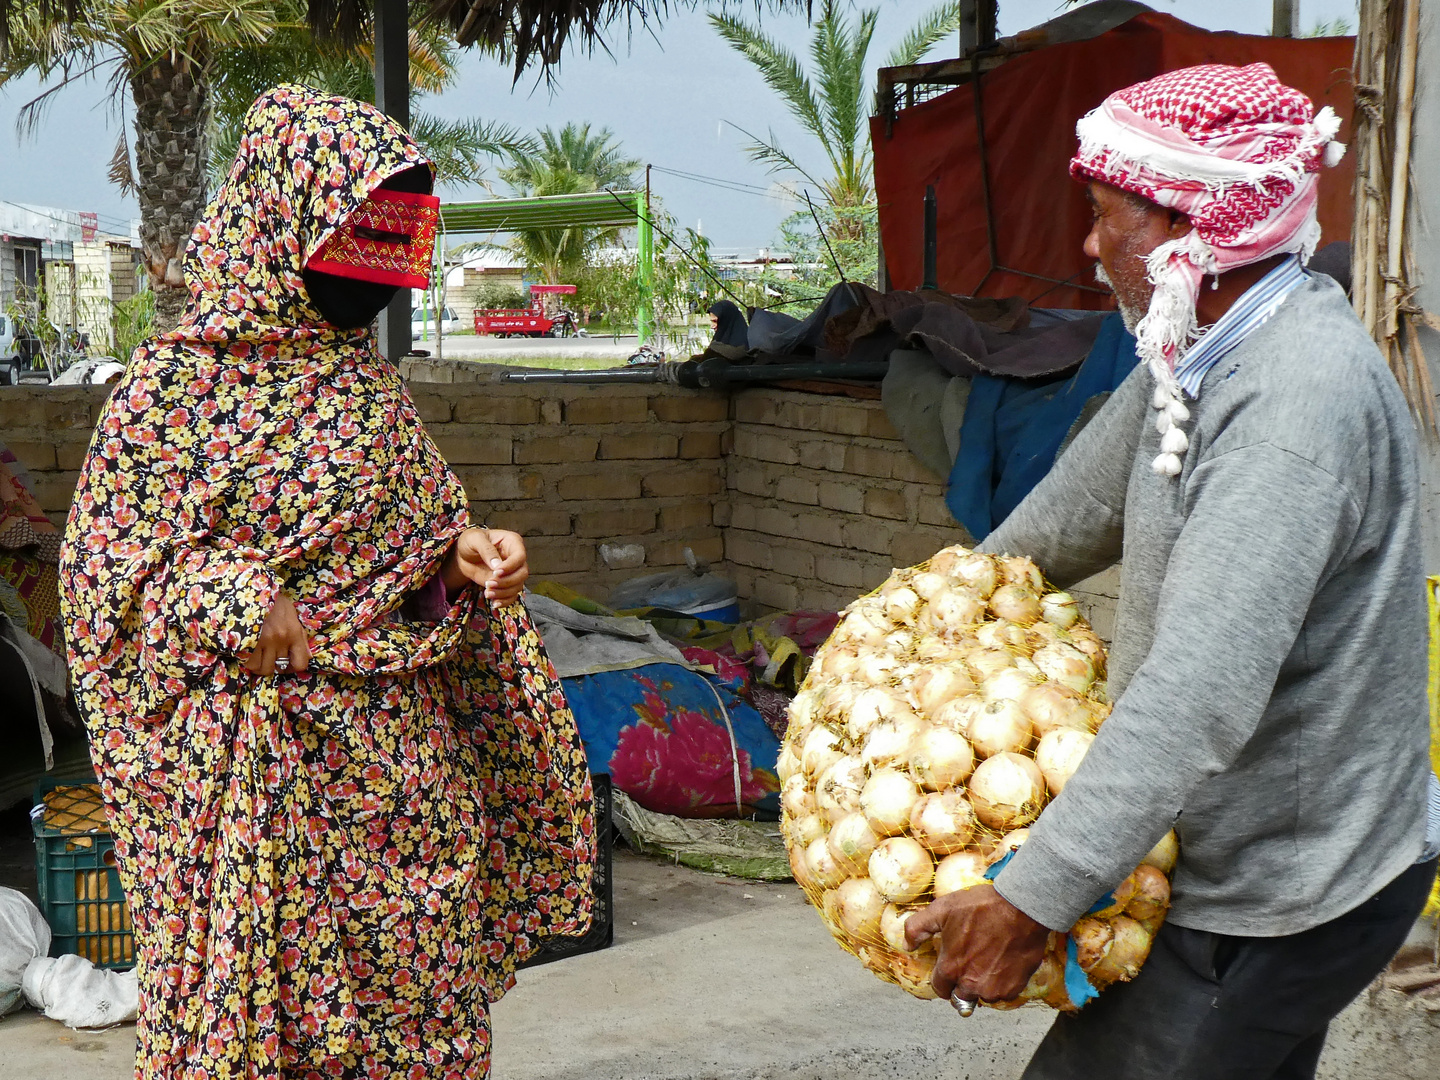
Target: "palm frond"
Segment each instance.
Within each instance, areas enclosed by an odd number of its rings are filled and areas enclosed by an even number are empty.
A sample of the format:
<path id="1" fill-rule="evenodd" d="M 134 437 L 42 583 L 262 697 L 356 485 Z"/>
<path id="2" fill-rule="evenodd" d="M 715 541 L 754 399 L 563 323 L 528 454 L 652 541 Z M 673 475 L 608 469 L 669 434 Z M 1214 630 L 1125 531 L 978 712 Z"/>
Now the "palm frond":
<path id="1" fill-rule="evenodd" d="M 745 149 L 751 160 L 757 163 L 770 165 L 773 169 L 790 171 L 796 173 L 823 190 L 826 184 L 818 180 L 791 155 L 780 147 L 773 130 L 769 133 L 769 141 L 764 140 L 738 125 L 725 121 L 752 141 Z"/>
<path id="2" fill-rule="evenodd" d="M 777 42 L 737 18 L 722 14 L 709 15 L 711 24 L 730 46 L 746 57 L 761 75 L 765 82 L 782 98 L 792 115 L 809 131 L 824 142 L 827 136 L 822 110 L 810 81 L 797 57 Z"/>
<path id="3" fill-rule="evenodd" d="M 961 15 L 961 0 L 947 0 L 923 16 L 908 32 L 901 42 L 890 51 L 882 66 L 889 67 L 916 65 L 941 40 L 958 32 Z"/>
<path id="4" fill-rule="evenodd" d="M 122 194 L 128 196 L 136 193 L 136 183 L 130 160 L 128 144 L 123 128 L 107 170 L 107 178 L 119 188 Z"/>
<path id="5" fill-rule="evenodd" d="M 419 112 L 412 119 L 409 131 L 436 169 L 437 183 L 448 184 L 479 183 L 484 173 L 488 159 L 529 152 L 535 141 L 510 125 L 473 119 L 453 121 L 445 120 L 428 113 Z"/>

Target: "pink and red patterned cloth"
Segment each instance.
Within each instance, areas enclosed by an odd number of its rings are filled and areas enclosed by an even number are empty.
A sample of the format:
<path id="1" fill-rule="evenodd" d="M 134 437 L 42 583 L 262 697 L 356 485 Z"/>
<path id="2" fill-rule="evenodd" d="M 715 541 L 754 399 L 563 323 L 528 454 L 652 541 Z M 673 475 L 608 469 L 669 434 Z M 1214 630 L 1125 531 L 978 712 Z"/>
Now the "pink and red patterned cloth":
<path id="1" fill-rule="evenodd" d="M 1316 213 L 1318 172 L 1339 162 L 1345 147 L 1335 140 L 1340 121 L 1328 106 L 1316 114 L 1308 96 L 1281 83 L 1267 63 L 1244 66 L 1202 65 L 1173 71 L 1117 92 L 1077 123 L 1080 149 L 1070 165 L 1076 179 L 1103 181 L 1187 215 L 1195 227 L 1188 235 L 1161 245 L 1146 258 L 1149 276 L 1156 289 L 1148 312 L 1136 331 L 1140 353 L 1157 380 L 1161 432 L 1174 431 L 1153 467 L 1162 474 L 1177 475 L 1186 440 L 1177 425 L 1189 417 L 1173 374 L 1175 363 L 1198 335 L 1195 307 L 1203 275 L 1216 275 L 1282 253 L 1297 252 L 1307 260 L 1321 238 Z"/>

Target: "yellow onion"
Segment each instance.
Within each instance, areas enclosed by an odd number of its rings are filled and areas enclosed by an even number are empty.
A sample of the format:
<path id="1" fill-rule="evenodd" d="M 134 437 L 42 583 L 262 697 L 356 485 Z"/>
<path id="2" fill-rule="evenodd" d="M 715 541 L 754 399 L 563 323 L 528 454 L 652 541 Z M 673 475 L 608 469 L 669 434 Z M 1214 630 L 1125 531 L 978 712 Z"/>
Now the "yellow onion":
<path id="1" fill-rule="evenodd" d="M 956 559 L 945 573 L 976 592 L 982 598 L 988 598 L 1000 583 L 1001 575 L 995 560 L 989 556 L 978 553 L 970 553 Z M 933 558 L 930 566 L 935 567 Z"/>
<path id="2" fill-rule="evenodd" d="M 1007 833 L 992 845 L 986 856 L 986 865 L 992 865 L 1018 849 L 1028 840 L 1029 828 L 1020 828 Z"/>
<path id="3" fill-rule="evenodd" d="M 790 834 L 795 843 L 802 848 L 807 847 L 815 840 L 825 836 L 828 824 L 825 818 L 817 812 L 813 812 L 791 819 L 789 826 Z"/>
<path id="4" fill-rule="evenodd" d="M 841 818 L 831 827 L 828 838 L 831 853 L 839 864 L 852 874 L 865 874 L 869 856 L 881 838 L 870 826 L 863 813 L 856 811 Z"/>
<path id="5" fill-rule="evenodd" d="M 1171 892 L 1169 882 L 1163 872 L 1151 865 L 1142 863 L 1132 875 L 1135 883 L 1134 894 L 1125 910 L 1126 914 L 1143 923 L 1162 915 L 1168 909 Z"/>
<path id="6" fill-rule="evenodd" d="M 821 774 L 816 783 L 815 796 L 818 810 L 832 823 L 849 813 L 859 809 L 859 798 L 866 781 L 864 765 L 857 756 L 845 756 L 835 762 Z"/>
<path id="7" fill-rule="evenodd" d="M 934 964 L 934 957 L 928 954 L 890 955 L 885 969 L 901 987 L 915 997 L 928 1000 L 938 999 L 938 995 L 931 984 Z"/>
<path id="8" fill-rule="evenodd" d="M 922 600 L 915 590 L 907 586 L 901 586 L 883 595 L 884 611 L 887 617 L 896 624 L 912 624 L 919 612 Z"/>
<path id="9" fill-rule="evenodd" d="M 914 653 L 915 660 L 922 665 L 951 665 L 961 662 L 968 647 L 961 641 L 957 641 L 934 634 L 923 634 L 918 637 Z"/>
<path id="10" fill-rule="evenodd" d="M 1076 943 L 1078 963 L 1087 974 L 1102 960 L 1113 939 L 1113 932 L 1110 922 L 1093 917 L 1087 916 L 1077 921 L 1070 931 L 1070 936 Z"/>
<path id="11" fill-rule="evenodd" d="M 868 861 L 869 878 L 889 901 L 907 904 L 923 895 L 933 882 L 934 864 L 930 855 L 917 841 L 908 837 L 892 836 L 880 842 Z"/>
<path id="12" fill-rule="evenodd" d="M 847 938 L 839 919 L 839 900 L 838 891 L 833 888 L 823 893 L 819 905 L 823 920 L 834 938 L 843 945 L 847 942 Z"/>
<path id="13" fill-rule="evenodd" d="M 805 777 L 797 774 L 791 777 L 782 784 L 780 802 L 781 808 L 789 815 L 797 818 L 814 812 L 816 808 L 813 794 Z"/>
<path id="14" fill-rule="evenodd" d="M 1110 891 L 1110 902 L 1105 907 L 1089 912 L 1096 918 L 1109 920 L 1121 914 L 1133 900 L 1137 890 L 1136 881 L 1132 872 Z"/>
<path id="15" fill-rule="evenodd" d="M 852 678 L 858 670 L 860 662 L 860 653 L 855 645 L 837 645 L 828 649 L 819 664 L 821 673 L 830 678 L 844 680 Z"/>
<path id="16" fill-rule="evenodd" d="M 791 702 L 788 711 L 789 724 L 791 728 L 807 729 L 819 719 L 818 711 L 821 695 L 816 688 L 806 688 L 799 691 Z"/>
<path id="17" fill-rule="evenodd" d="M 1029 824 L 1039 815 L 1044 803 L 1045 786 L 1042 775 L 1032 759 L 1016 752 L 1002 752 L 989 757 L 977 766 L 968 786 L 969 795 L 979 820 L 990 828 L 1007 831 Z"/>
<path id="18" fill-rule="evenodd" d="M 915 950 L 910 950 L 905 933 L 905 926 L 909 919 L 920 909 L 916 907 L 904 907 L 894 904 L 887 904 L 882 913 L 880 924 L 881 936 L 889 947 L 898 953 L 913 953 L 917 954 L 936 951 L 936 941 L 933 937 L 924 942 Z"/>
<path id="19" fill-rule="evenodd" d="M 861 750 L 861 759 L 872 769 L 891 765 L 908 759 L 912 745 L 921 732 L 927 727 L 917 715 L 911 714 L 884 719 L 869 731 Z"/>
<path id="20" fill-rule="evenodd" d="M 891 654 L 879 651 L 862 653 L 856 673 L 856 679 L 872 687 L 884 685 L 890 682 L 900 665 L 899 659 Z"/>
<path id="21" fill-rule="evenodd" d="M 966 851 L 950 855 L 941 860 L 936 867 L 934 874 L 934 894 L 937 898 L 944 895 L 976 886 L 984 883 L 986 867 L 983 857 L 979 853 Z"/>
<path id="22" fill-rule="evenodd" d="M 974 811 L 967 799 L 958 790 L 932 792 L 921 796 L 913 805 L 909 819 L 910 835 L 930 851 L 938 855 L 948 855 L 961 851 L 971 839 L 976 821 Z"/>
<path id="23" fill-rule="evenodd" d="M 1061 642 L 1057 642 L 1036 651 L 1032 657 L 1033 662 L 1047 677 L 1080 693 L 1087 691 L 1094 680 L 1094 669 L 1088 657 L 1076 647 Z"/>
<path id="24" fill-rule="evenodd" d="M 780 752 L 777 758 L 776 773 L 782 784 L 793 776 L 800 775 L 802 771 L 802 766 L 796 748 L 799 743 L 799 737 L 793 737 L 788 730 L 786 740 L 782 745 Z"/>
<path id="25" fill-rule="evenodd" d="M 1173 830 L 1165 835 L 1143 859 L 1141 863 L 1155 867 L 1168 876 L 1173 870 L 1178 859 L 1179 850 L 1178 839 Z"/>
<path id="26" fill-rule="evenodd" d="M 960 663 L 924 667 L 910 685 L 910 693 L 920 713 L 925 716 L 932 716 L 942 706 L 949 701 L 975 690 L 975 684 L 966 667 Z"/>
<path id="27" fill-rule="evenodd" d="M 1027 585 L 1018 584 L 1000 586 L 989 598 L 989 610 L 998 618 L 1025 627 L 1035 622 L 1040 618 L 1041 610 L 1040 600 L 1036 590 Z"/>
<path id="28" fill-rule="evenodd" d="M 1040 680 L 1037 676 L 1016 666 L 1002 669 L 984 680 L 980 688 L 980 692 L 987 702 L 1009 699 L 1019 699 L 1030 689 L 1037 685 Z"/>
<path id="29" fill-rule="evenodd" d="M 832 637 L 831 642 L 871 649 L 880 643 L 891 628 L 882 605 L 857 602 L 843 618 Z"/>
<path id="30" fill-rule="evenodd" d="M 1041 596 L 1041 618 L 1047 623 L 1066 630 L 1079 620 L 1078 604 L 1073 596 L 1067 592 L 1053 592 Z"/>
<path id="31" fill-rule="evenodd" d="M 974 752 L 968 740 L 961 734 L 946 727 L 932 725 L 924 729 L 912 743 L 908 763 L 912 774 L 926 789 L 939 790 L 953 787 L 962 783 L 972 774 L 974 766 Z"/>
<path id="32" fill-rule="evenodd" d="M 864 688 L 855 682 L 832 682 L 825 686 L 817 707 L 818 718 L 823 722 L 843 724 L 855 699 Z"/>
<path id="33" fill-rule="evenodd" d="M 787 854 L 793 878 L 800 887 L 808 892 L 815 888 L 807 863 L 808 844 L 801 844 L 792 834 L 791 842 L 787 843 Z"/>
<path id="34" fill-rule="evenodd" d="M 882 836 L 890 836 L 904 831 L 909 821 L 910 811 L 920 793 L 914 782 L 901 771 L 890 768 L 883 768 L 874 772 L 865 783 L 859 795 L 859 807 L 875 831 Z"/>
<path id="35" fill-rule="evenodd" d="M 942 549 L 930 558 L 928 565 L 929 571 L 950 577 L 958 563 L 972 554 L 971 550 L 961 545 L 954 545 Z"/>
<path id="36" fill-rule="evenodd" d="M 851 938 L 863 941 L 880 939 L 880 919 L 887 903 L 872 881 L 866 877 L 852 877 L 836 886 L 837 898 L 836 902 L 838 919 L 842 927 Z"/>
<path id="37" fill-rule="evenodd" d="M 1074 626 L 1067 631 L 1069 643 L 1086 655 L 1091 662 L 1097 678 L 1103 673 L 1105 656 L 1103 643 L 1093 629 L 1081 626 Z"/>
<path id="38" fill-rule="evenodd" d="M 976 641 L 984 648 L 1011 651 L 1025 654 L 1029 653 L 1027 631 L 1019 625 L 1002 620 L 982 624 L 975 632 Z"/>
<path id="39" fill-rule="evenodd" d="M 1039 968 L 1032 974 L 1020 996 L 1024 1001 L 1045 1001 L 1057 992 L 1064 993 L 1064 963 L 1057 955 L 1047 953 Z"/>
<path id="40" fill-rule="evenodd" d="M 946 576 L 932 571 L 921 571 L 912 576 L 910 583 L 911 589 L 923 600 L 927 602 L 952 586 Z"/>
<path id="41" fill-rule="evenodd" d="M 1030 558 L 1006 556 L 998 559 L 1001 585 L 1024 585 L 1039 593 L 1045 590 L 1044 578 L 1037 565 Z"/>
<path id="42" fill-rule="evenodd" d="M 843 756 L 840 735 L 827 727 L 817 725 L 807 733 L 800 749 L 799 757 L 806 777 L 817 778 Z"/>
<path id="43" fill-rule="evenodd" d="M 832 889 L 836 887 L 849 876 L 843 867 L 835 860 L 828 847 L 826 839 L 822 837 L 811 842 L 806 849 L 806 860 L 809 877 L 816 887 L 823 889 Z"/>
<path id="44" fill-rule="evenodd" d="M 1152 941 L 1152 935 L 1136 920 L 1120 915 L 1111 920 L 1112 939 L 1101 957 L 1086 973 L 1102 985 L 1118 981 L 1128 981 L 1137 974 L 1148 955 Z"/>
<path id="45" fill-rule="evenodd" d="M 847 734 L 854 743 L 861 743 L 869 732 L 882 721 L 913 717 L 914 713 L 903 699 L 887 688 L 871 686 L 856 695 L 845 721 Z"/>
<path id="46" fill-rule="evenodd" d="M 1047 682 L 1027 690 L 1018 700 L 1041 737 L 1055 730 L 1066 729 L 1089 732 L 1095 729 L 1096 713 L 1090 702 L 1069 688 L 1055 683 Z"/>
<path id="47" fill-rule="evenodd" d="M 951 587 L 931 600 L 920 615 L 919 623 L 922 630 L 954 638 L 985 617 L 985 602 L 970 589 Z"/>
<path id="48" fill-rule="evenodd" d="M 1091 733 L 1066 729 L 1057 729 L 1041 737 L 1036 747 L 1035 760 L 1052 795 L 1059 795 L 1087 752 L 1095 737 Z"/>
<path id="49" fill-rule="evenodd" d="M 911 630 L 904 628 L 899 628 L 887 634 L 882 644 L 883 649 L 892 657 L 900 657 L 912 651 L 915 645 L 915 635 Z"/>
<path id="50" fill-rule="evenodd" d="M 1003 699 L 989 702 L 974 715 L 965 734 L 978 756 L 984 758 L 1006 753 L 1017 754 L 1029 749 L 1033 738 L 1033 727 L 1016 700 Z"/>
<path id="51" fill-rule="evenodd" d="M 1004 670 L 1015 666 L 1015 657 L 1007 651 L 986 649 L 982 647 L 976 646 L 965 653 L 965 662 L 982 682 Z"/>

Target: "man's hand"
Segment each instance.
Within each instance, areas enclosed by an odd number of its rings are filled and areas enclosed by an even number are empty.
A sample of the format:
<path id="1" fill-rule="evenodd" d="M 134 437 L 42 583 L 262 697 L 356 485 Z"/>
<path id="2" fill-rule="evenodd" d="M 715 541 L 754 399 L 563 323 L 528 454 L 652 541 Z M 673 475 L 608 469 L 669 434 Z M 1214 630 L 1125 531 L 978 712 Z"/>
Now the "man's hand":
<path id="1" fill-rule="evenodd" d="M 255 649 L 242 660 L 244 668 L 258 675 L 270 676 L 276 673 L 276 659 L 283 656 L 289 661 L 285 670 L 293 673 L 304 672 L 308 667 L 310 656 L 307 634 L 298 617 L 293 601 L 283 592 L 278 596 L 264 622 Z"/>
<path id="2" fill-rule="evenodd" d="M 1050 930 L 1011 905 L 988 883 L 944 895 L 909 918 L 905 926 L 907 943 L 912 949 L 939 933 L 940 949 L 931 984 L 941 999 L 949 1000 L 956 991 L 961 998 L 974 1001 L 1000 1001 L 1016 999 L 1044 958 Z"/>
<path id="3" fill-rule="evenodd" d="M 522 538 L 515 532 L 472 527 L 465 530 L 451 547 L 441 571 L 447 592 L 452 594 L 471 582 L 484 586 L 487 601 L 496 610 L 514 602 L 519 596 L 528 577 L 527 556 Z"/>

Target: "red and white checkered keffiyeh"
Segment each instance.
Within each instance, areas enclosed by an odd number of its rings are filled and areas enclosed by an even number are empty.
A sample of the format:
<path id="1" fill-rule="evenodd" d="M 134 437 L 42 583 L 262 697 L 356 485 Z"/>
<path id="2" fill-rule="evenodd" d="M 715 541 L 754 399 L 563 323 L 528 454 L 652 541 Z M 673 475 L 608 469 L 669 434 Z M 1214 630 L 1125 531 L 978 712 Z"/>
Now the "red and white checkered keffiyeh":
<path id="1" fill-rule="evenodd" d="M 1188 440 L 1177 424 L 1189 417 L 1174 375 L 1175 363 L 1199 334 L 1195 306 L 1204 274 L 1217 275 L 1280 253 L 1297 252 L 1307 261 L 1318 243 L 1317 184 L 1319 168 L 1338 163 L 1345 147 L 1335 140 L 1340 121 L 1328 106 L 1312 116 L 1313 106 L 1306 94 L 1281 84 L 1270 65 L 1257 63 L 1246 66 L 1204 65 L 1173 71 L 1114 93 L 1077 123 L 1080 150 L 1071 163 L 1071 174 L 1079 179 L 1104 181 L 1188 216 L 1194 227 L 1187 236 L 1161 245 L 1147 257 L 1147 275 L 1156 288 L 1148 311 L 1137 327 L 1138 350 L 1154 375 L 1163 451 L 1153 465 L 1158 473 L 1178 476 Z"/>

